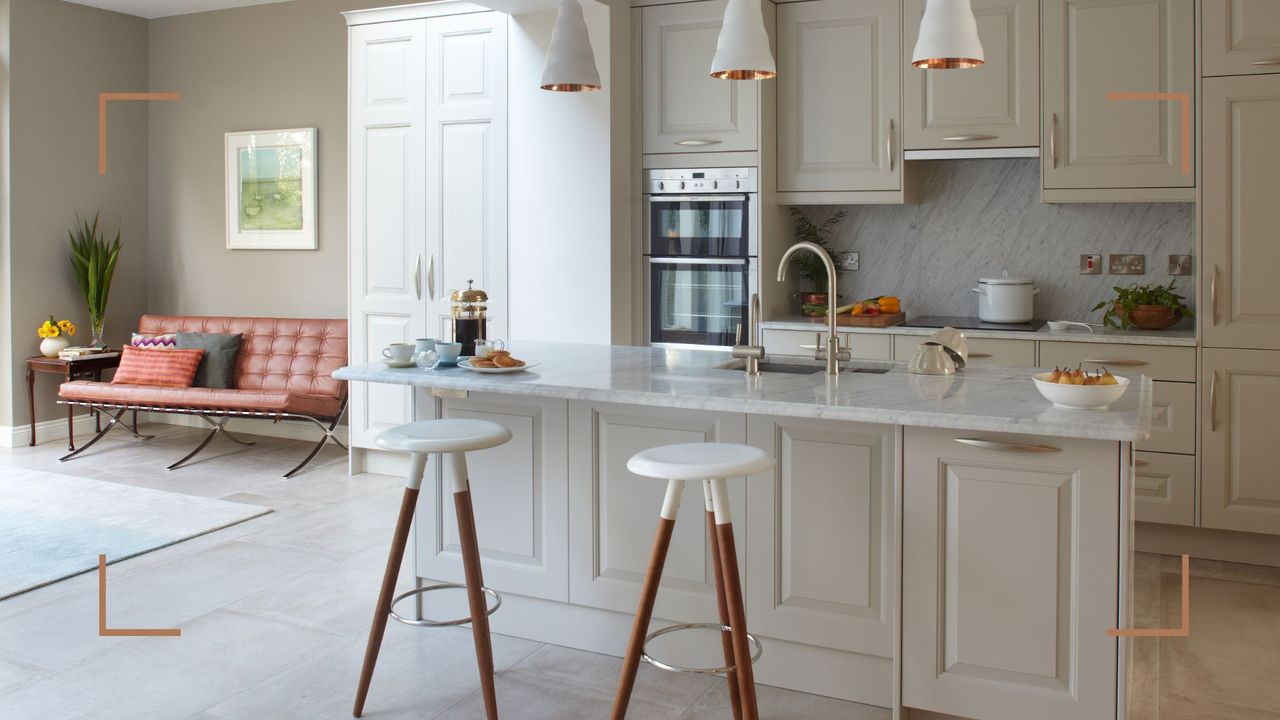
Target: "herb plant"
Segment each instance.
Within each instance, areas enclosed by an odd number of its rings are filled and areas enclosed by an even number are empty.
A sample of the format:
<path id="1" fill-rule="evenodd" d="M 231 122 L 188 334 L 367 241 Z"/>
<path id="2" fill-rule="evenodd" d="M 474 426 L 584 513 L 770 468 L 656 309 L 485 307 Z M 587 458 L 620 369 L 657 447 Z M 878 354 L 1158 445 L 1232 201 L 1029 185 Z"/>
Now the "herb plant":
<path id="1" fill-rule="evenodd" d="M 1152 284 L 1140 285 L 1135 283 L 1127 287 L 1114 287 L 1115 296 L 1100 302 L 1092 309 L 1095 311 L 1106 308 L 1103 319 L 1104 324 L 1109 327 L 1126 329 L 1132 326 L 1129 317 L 1129 313 L 1140 306 L 1151 306 L 1166 307 L 1186 317 L 1194 317 L 1193 311 L 1184 303 L 1185 297 L 1174 290 L 1174 280 L 1167 285 Z"/>
<path id="2" fill-rule="evenodd" d="M 832 251 L 830 240 L 835 232 L 835 228 L 844 218 L 846 213 L 843 209 L 832 215 L 820 224 L 815 224 L 794 206 L 791 211 L 795 226 L 795 237 L 797 242 L 811 242 L 817 245 L 830 255 Z M 815 293 L 824 293 L 829 290 L 825 268 L 820 258 L 810 253 L 801 253 L 794 256 L 791 261 L 799 274 L 807 280 Z"/>

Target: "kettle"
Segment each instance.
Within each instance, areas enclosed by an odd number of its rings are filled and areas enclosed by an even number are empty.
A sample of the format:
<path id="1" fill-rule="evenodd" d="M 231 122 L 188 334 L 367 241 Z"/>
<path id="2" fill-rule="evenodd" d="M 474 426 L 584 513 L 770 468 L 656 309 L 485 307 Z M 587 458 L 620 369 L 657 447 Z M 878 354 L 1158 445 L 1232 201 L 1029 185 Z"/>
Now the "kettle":
<path id="1" fill-rule="evenodd" d="M 908 366 L 908 372 L 913 374 L 928 375 L 954 375 L 957 370 L 955 360 L 943 345 L 934 341 L 925 341 L 919 345 Z"/>

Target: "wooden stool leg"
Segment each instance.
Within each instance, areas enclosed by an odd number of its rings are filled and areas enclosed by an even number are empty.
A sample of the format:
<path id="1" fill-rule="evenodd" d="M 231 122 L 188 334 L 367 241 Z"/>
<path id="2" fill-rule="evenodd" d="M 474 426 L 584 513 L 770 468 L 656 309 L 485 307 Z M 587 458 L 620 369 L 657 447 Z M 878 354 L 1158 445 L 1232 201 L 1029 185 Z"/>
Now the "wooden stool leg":
<path id="1" fill-rule="evenodd" d="M 498 720 L 494 665 L 486 596 L 484 590 L 481 561 L 464 453 L 451 453 L 446 456 L 450 464 L 453 492 L 473 634 L 482 693 L 488 720 Z"/>
<path id="2" fill-rule="evenodd" d="M 665 562 L 683 489 L 683 480 L 669 480 L 663 506 L 658 523 L 650 560 L 643 583 L 640 598 L 623 662 L 620 679 L 611 716 L 612 720 L 624 720 L 635 681 Z"/>
<path id="3" fill-rule="evenodd" d="M 720 624 L 732 627 L 725 588 L 721 554 L 713 507 L 710 481 L 703 481 L 706 506 L 707 525 L 712 556 L 714 578 Z M 727 673 L 728 693 L 734 720 L 743 720 L 737 672 L 734 670 Z M 735 653 L 731 632 L 721 632 L 724 666 L 733 666 L 735 662 Z"/>
<path id="4" fill-rule="evenodd" d="M 405 489 L 389 553 L 388 560 L 375 609 L 353 708 L 353 717 L 361 717 L 372 676 L 377 660 L 389 616 L 397 580 L 415 509 L 426 459 L 424 455 L 413 455 L 408 484 Z"/>
<path id="5" fill-rule="evenodd" d="M 739 574 L 726 484 L 723 479 L 711 480 L 716 530 L 718 537 L 725 590 L 728 606 L 736 669 L 738 677 L 743 720 L 759 720 L 750 648 L 747 636 L 747 627 Z"/>

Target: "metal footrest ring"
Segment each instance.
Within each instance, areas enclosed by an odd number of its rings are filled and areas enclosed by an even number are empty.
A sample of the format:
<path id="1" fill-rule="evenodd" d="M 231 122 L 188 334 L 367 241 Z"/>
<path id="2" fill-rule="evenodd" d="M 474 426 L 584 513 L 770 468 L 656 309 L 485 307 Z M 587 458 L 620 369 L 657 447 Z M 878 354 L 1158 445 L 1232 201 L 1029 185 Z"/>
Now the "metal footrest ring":
<path id="1" fill-rule="evenodd" d="M 707 668 L 691 668 L 660 661 L 651 656 L 648 650 L 649 643 L 661 636 L 676 632 L 695 629 L 711 629 L 726 632 L 731 630 L 730 626 L 717 623 L 686 623 L 669 626 L 653 632 L 646 636 L 642 650 L 641 659 L 646 662 L 660 669 L 673 672 L 723 675 L 736 669 L 736 664 L 721 667 Z M 760 658 L 763 652 L 763 647 L 761 643 L 755 636 L 748 633 L 747 638 L 750 644 L 754 646 L 750 661 L 752 665 Z"/>
<path id="2" fill-rule="evenodd" d="M 422 627 L 447 627 L 464 625 L 473 621 L 471 616 L 454 620 L 435 620 L 424 618 L 420 620 L 402 616 L 396 612 L 395 606 L 403 600 L 432 591 L 448 589 L 466 589 L 467 585 L 455 583 L 439 583 L 429 585 L 406 592 L 394 597 L 391 603 L 390 616 L 397 621 L 407 625 Z M 489 597 L 493 599 L 493 604 L 486 611 L 485 616 L 492 616 L 502 605 L 502 596 L 492 589 L 485 587 L 481 590 Z"/>

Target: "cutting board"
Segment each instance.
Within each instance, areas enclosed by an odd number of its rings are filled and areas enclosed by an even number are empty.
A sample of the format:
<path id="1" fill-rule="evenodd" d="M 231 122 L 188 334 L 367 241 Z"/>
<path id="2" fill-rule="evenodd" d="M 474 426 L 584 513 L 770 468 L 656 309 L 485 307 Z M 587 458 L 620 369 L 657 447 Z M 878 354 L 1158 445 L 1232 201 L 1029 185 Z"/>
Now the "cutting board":
<path id="1" fill-rule="evenodd" d="M 848 314 L 842 314 L 837 317 L 837 324 L 841 326 L 885 328 L 905 322 L 906 316 L 904 312 L 882 314 L 874 316 L 863 315 L 855 316 Z"/>

